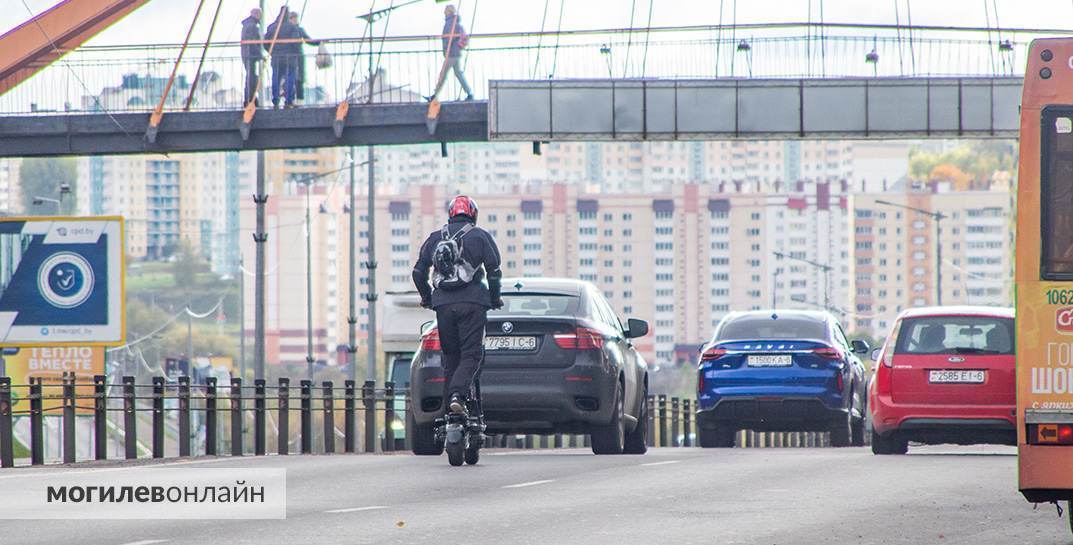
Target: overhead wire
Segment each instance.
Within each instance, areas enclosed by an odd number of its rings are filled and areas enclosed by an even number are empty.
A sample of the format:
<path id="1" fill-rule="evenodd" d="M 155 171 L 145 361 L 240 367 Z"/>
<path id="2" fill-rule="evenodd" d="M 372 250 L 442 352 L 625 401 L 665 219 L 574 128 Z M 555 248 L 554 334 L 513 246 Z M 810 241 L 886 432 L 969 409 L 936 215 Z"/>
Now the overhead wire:
<path id="1" fill-rule="evenodd" d="M 996 68 L 992 39 L 991 24 L 988 2 L 987 0 L 983 0 L 983 4 L 985 16 L 985 21 L 987 28 L 987 45 L 992 71 L 994 72 Z"/>

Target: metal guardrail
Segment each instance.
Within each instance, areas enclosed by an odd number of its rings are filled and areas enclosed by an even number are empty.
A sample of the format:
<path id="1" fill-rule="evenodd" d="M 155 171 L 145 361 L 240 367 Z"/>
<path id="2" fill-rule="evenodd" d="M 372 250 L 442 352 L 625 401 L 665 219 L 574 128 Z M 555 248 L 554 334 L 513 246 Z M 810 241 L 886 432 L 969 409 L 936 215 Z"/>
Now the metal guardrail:
<path id="1" fill-rule="evenodd" d="M 591 78 L 820 78 L 928 76 L 997 76 L 1023 73 L 1029 43 L 1017 34 L 1000 42 L 982 32 L 917 31 L 911 41 L 894 29 L 836 29 L 837 33 L 820 38 L 814 29 L 798 26 L 748 29 L 737 34 L 708 27 L 694 27 L 653 32 L 564 33 L 558 36 L 523 33 L 473 35 L 464 60 L 465 73 L 478 98 L 485 98 L 489 81 Z M 181 45 L 144 45 L 88 47 L 77 49 L 0 98 L 0 113 L 7 115 L 73 111 L 84 112 L 149 112 L 159 101 Z M 319 70 L 315 62 L 316 47 L 305 46 L 305 104 L 320 105 L 367 101 L 367 89 L 361 88 L 368 76 L 370 59 L 378 73 L 373 102 L 395 103 L 416 102 L 433 93 L 443 59 L 439 36 L 388 37 L 324 39 L 333 66 Z M 191 110 L 240 109 L 245 77 L 237 41 L 209 45 L 191 43 L 177 73 L 179 79 L 168 96 L 165 111 L 182 109 L 204 52 L 205 58 Z M 463 96 L 452 75 L 440 99 L 453 100 Z M 267 104 L 271 68 L 265 62 L 261 105 Z"/>
<path id="2" fill-rule="evenodd" d="M 373 453 L 409 449 L 412 436 L 407 428 L 403 445 L 394 436 L 400 419 L 410 426 L 405 414 L 410 402 L 408 392 L 388 381 L 382 389 L 367 381 L 360 385 L 347 379 L 341 388 L 329 380 L 316 385 L 311 381 L 280 378 L 275 386 L 256 379 L 251 387 L 235 377 L 225 386 L 210 377 L 202 384 L 193 384 L 185 375 L 170 383 L 163 377 L 154 377 L 151 384 L 136 384 L 134 376 L 124 376 L 119 384 L 107 384 L 105 376 L 94 376 L 92 383 L 79 382 L 69 373 L 57 384 L 34 380 L 25 385 L 12 385 L 10 377 L 0 377 L 0 467 L 14 467 L 15 418 L 29 419 L 29 466 L 46 464 L 44 422 L 50 412 L 60 416 L 62 463 L 109 459 L 108 447 L 111 440 L 122 444 L 122 459 L 186 457 L 191 456 L 294 454 Z M 653 447 L 692 447 L 697 445 L 694 401 L 660 395 L 648 397 L 647 444 Z M 763 432 L 741 431 L 737 439 L 737 447 L 828 447 L 827 434 L 815 432 Z M 574 448 L 590 446 L 588 435 L 491 435 L 487 445 L 503 448 Z M 93 456 L 79 460 L 76 451 L 78 418 L 92 419 Z M 29 409 L 12 410 L 14 402 L 21 398 L 29 401 Z M 149 428 L 148 447 L 140 441 L 139 428 Z M 77 390 L 92 388 L 92 393 L 80 394 Z M 342 438 L 341 452 L 335 440 Z M 80 417 L 78 411 L 92 413 Z M 290 427 L 297 418 L 297 428 Z"/>

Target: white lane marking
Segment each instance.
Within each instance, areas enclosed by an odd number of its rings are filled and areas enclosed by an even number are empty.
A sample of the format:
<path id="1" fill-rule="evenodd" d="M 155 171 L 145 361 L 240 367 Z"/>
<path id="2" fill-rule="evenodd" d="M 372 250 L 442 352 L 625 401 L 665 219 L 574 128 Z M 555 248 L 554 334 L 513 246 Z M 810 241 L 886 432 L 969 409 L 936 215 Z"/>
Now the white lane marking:
<path id="1" fill-rule="evenodd" d="M 348 508 L 336 509 L 324 511 L 326 513 L 330 513 L 334 514 L 341 513 L 345 513 L 377 510 L 388 509 L 388 506 L 367 506 L 365 507 L 360 507 Z"/>
<path id="2" fill-rule="evenodd" d="M 515 484 L 501 487 L 501 488 L 506 489 L 522 488 L 544 484 L 554 482 L 554 480 L 537 480 L 539 481 L 534 481 Z"/>
<path id="3" fill-rule="evenodd" d="M 150 540 L 144 540 L 132 542 L 127 543 L 122 545 L 151 545 L 155 544 L 164 543 L 169 540 L 148 539 Z"/>
<path id="4" fill-rule="evenodd" d="M 680 460 L 672 460 L 668 461 L 655 462 L 640 464 L 641 467 L 661 466 L 664 465 L 675 464 L 680 462 Z"/>

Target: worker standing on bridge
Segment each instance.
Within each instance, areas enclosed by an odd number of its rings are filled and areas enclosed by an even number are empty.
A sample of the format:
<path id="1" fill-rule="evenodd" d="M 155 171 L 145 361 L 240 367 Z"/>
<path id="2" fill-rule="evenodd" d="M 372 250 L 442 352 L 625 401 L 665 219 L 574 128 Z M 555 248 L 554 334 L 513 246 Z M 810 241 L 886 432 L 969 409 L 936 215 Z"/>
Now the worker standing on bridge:
<path id="1" fill-rule="evenodd" d="M 438 332 L 442 349 L 445 378 L 444 404 L 451 413 L 462 413 L 484 356 L 484 338 L 488 310 L 502 308 L 500 253 L 492 234 L 477 226 L 478 210 L 476 202 L 468 196 L 461 195 L 454 198 L 448 206 L 448 224 L 430 234 L 422 246 L 412 274 L 414 283 L 421 296 L 421 305 L 436 312 Z M 429 280 L 430 268 L 432 273 L 431 285 Z"/>
<path id="2" fill-rule="evenodd" d="M 295 107 L 297 73 L 298 67 L 298 58 L 301 53 L 300 37 L 296 26 L 290 21 L 288 8 L 284 7 L 276 20 L 266 29 L 265 38 L 265 49 L 270 51 L 272 68 L 272 100 L 274 108 L 279 108 L 279 103 L 281 96 L 281 84 L 286 107 L 291 108 Z"/>
<path id="3" fill-rule="evenodd" d="M 296 79 L 296 98 L 299 103 L 304 101 L 305 65 L 304 44 L 309 44 L 314 46 L 318 46 L 322 43 L 320 41 L 312 40 L 304 28 L 300 26 L 298 12 L 290 12 L 290 20 L 302 42 L 297 44 L 298 49 Z"/>
<path id="4" fill-rule="evenodd" d="M 260 24 L 262 17 L 262 10 L 254 7 L 247 18 L 242 21 L 241 42 L 241 55 L 246 73 L 246 80 L 244 96 L 244 104 L 247 104 L 256 97 L 258 81 L 258 66 L 263 58 L 261 44 L 262 36 L 260 32 Z"/>
<path id="5" fill-rule="evenodd" d="M 473 93 L 466 79 L 461 66 L 462 52 L 467 47 L 469 38 L 460 21 L 460 17 L 453 5 L 447 5 L 444 10 L 445 20 L 442 34 L 443 52 L 445 59 L 440 72 L 434 94 L 427 98 L 431 101 L 437 97 L 446 80 L 448 70 L 452 70 L 466 94 L 465 101 L 473 101 Z"/>

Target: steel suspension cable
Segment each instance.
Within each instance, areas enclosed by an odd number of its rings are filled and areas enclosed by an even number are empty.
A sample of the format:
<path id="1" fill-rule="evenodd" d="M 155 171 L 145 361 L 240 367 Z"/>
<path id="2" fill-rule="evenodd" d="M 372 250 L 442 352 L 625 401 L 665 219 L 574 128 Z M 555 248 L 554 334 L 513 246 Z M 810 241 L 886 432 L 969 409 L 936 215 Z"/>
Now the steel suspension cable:
<path id="1" fill-rule="evenodd" d="M 736 35 L 736 29 L 737 25 L 736 20 L 737 0 L 733 0 L 732 7 L 731 41 L 731 47 L 736 48 L 737 44 Z M 734 53 L 735 49 L 732 49 L 730 70 L 731 72 L 731 77 L 736 77 L 735 69 L 735 64 L 736 54 Z"/>
<path id="2" fill-rule="evenodd" d="M 985 15 L 985 21 L 987 28 L 987 38 L 988 50 L 992 72 L 994 72 L 996 68 L 993 49 L 993 44 L 991 36 L 991 25 L 989 9 L 987 0 L 983 0 L 983 4 Z"/>
<path id="3" fill-rule="evenodd" d="M 908 39 L 910 54 L 912 74 L 916 76 L 916 65 L 915 52 L 913 40 L 913 28 L 911 16 L 911 0 L 906 0 L 907 22 Z"/>
<path id="4" fill-rule="evenodd" d="M 472 36 L 472 32 L 475 27 L 475 20 L 478 4 L 479 6 L 479 0 L 474 0 L 473 9 L 471 15 L 471 21 L 469 27 L 470 33 Z M 465 72 L 465 69 L 468 65 L 468 54 L 469 50 L 468 47 L 463 51 L 463 57 L 462 64 L 463 72 Z"/>
<path id="5" fill-rule="evenodd" d="M 632 48 L 633 28 L 635 17 L 636 0 L 632 0 L 631 5 L 630 21 L 629 26 L 630 30 L 628 36 L 626 48 L 626 55 L 624 61 L 623 79 L 628 76 L 630 52 Z"/>
<path id="6" fill-rule="evenodd" d="M 724 4 L 724 0 L 720 0 L 719 5 L 719 24 L 717 29 L 715 69 L 715 77 L 719 78 L 719 67 L 721 58 L 720 53 L 722 38 Z"/>
<path id="7" fill-rule="evenodd" d="M 200 60 L 187 97 L 183 110 L 189 111 L 197 88 L 212 38 L 224 0 L 219 0 L 218 4 L 211 23 Z"/>
<path id="8" fill-rule="evenodd" d="M 895 12 L 896 22 L 895 27 L 897 31 L 897 47 L 899 59 L 899 73 L 903 76 L 905 75 L 903 54 L 902 39 L 899 4 L 900 0 L 893 0 Z"/>
<path id="9" fill-rule="evenodd" d="M 374 79 L 380 72 L 383 55 L 383 50 L 386 43 L 387 34 L 390 24 L 391 17 L 395 7 L 395 0 L 391 0 L 388 8 L 387 17 L 385 18 L 383 38 L 381 40 L 381 46 L 377 53 L 376 64 L 374 72 L 370 76 L 370 80 L 369 84 L 372 88 L 369 96 L 374 96 L 375 90 Z M 387 92 L 383 82 L 381 82 L 381 92 Z M 370 47 L 370 55 L 372 53 Z"/>
<path id="10" fill-rule="evenodd" d="M 560 0 L 560 6 L 557 26 L 555 46 L 553 50 L 553 57 L 552 68 L 548 78 L 554 78 L 557 68 L 557 61 L 559 50 L 562 22 L 565 0 Z"/>
<path id="11" fill-rule="evenodd" d="M 825 61 L 826 57 L 826 34 L 824 24 L 824 0 L 819 0 L 819 11 L 820 29 L 819 27 L 820 38 L 821 76 L 826 76 L 826 65 Z"/>
<path id="12" fill-rule="evenodd" d="M 177 75 L 178 70 L 203 7 L 206 0 L 199 0 L 193 19 L 191 22 L 177 58 L 175 62 L 170 76 L 166 84 L 157 106 L 154 111 L 153 116 L 158 117 L 162 114 L 163 109 L 171 90 Z"/>
<path id="13" fill-rule="evenodd" d="M 367 27 L 365 32 L 358 43 L 358 47 L 355 53 L 355 57 L 351 75 L 347 87 L 347 103 L 351 100 L 353 94 L 351 90 L 354 86 L 357 72 L 361 59 L 361 52 L 362 48 L 365 43 L 365 38 L 368 37 L 369 47 L 369 55 L 372 55 L 372 25 L 371 20 L 367 22 Z M 376 0 L 373 0 L 369 9 L 371 15 L 375 10 Z"/>
<path id="14" fill-rule="evenodd" d="M 538 41 L 536 49 L 536 55 L 534 65 L 531 71 L 530 79 L 536 79 L 536 75 L 539 69 L 540 56 L 542 43 L 550 0 L 545 0 L 545 2 Z"/>
<path id="15" fill-rule="evenodd" d="M 647 27 L 645 39 L 645 44 L 643 52 L 642 67 L 641 77 L 645 77 L 646 73 L 647 57 L 651 33 L 651 25 L 653 12 L 654 0 L 649 0 L 649 8 L 647 22 Z"/>

